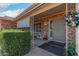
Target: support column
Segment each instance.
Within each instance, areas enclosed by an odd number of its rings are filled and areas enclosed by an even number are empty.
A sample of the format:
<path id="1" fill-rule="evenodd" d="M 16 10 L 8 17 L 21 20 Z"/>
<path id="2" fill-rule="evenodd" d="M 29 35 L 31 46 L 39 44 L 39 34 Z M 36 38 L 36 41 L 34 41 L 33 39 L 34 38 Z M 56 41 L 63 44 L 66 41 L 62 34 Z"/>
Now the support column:
<path id="1" fill-rule="evenodd" d="M 67 49 L 68 51 L 68 30 L 67 21 L 66 23 L 66 28 L 65 26 L 66 32 L 66 56 L 68 56 Z M 66 17 L 68 14 L 68 4 L 66 2 Z"/>
<path id="2" fill-rule="evenodd" d="M 34 48 L 34 16 L 30 17 L 30 30 L 32 38 L 31 43 L 31 47 Z"/>
<path id="3" fill-rule="evenodd" d="M 79 26 L 77 27 L 76 28 L 76 40 L 75 38 L 76 42 L 76 51 L 79 56 Z M 79 12 L 79 3 L 77 3 L 76 6 L 76 11 Z"/>

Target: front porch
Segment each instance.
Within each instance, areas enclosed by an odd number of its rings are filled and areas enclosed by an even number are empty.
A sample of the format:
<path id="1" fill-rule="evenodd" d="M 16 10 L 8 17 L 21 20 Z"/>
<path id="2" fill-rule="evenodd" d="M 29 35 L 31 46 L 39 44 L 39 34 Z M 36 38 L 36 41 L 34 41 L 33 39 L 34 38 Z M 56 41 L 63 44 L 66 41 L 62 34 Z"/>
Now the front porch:
<path id="1" fill-rule="evenodd" d="M 42 49 L 36 46 L 36 47 L 33 48 L 33 46 L 31 50 L 28 54 L 24 55 L 26 56 L 57 56 L 57 55 L 44 50 L 45 49 Z"/>
<path id="2" fill-rule="evenodd" d="M 56 49 L 53 49 L 49 47 L 49 48 L 48 47 L 44 46 L 45 48 L 49 49 L 49 50 L 45 50 L 45 49 L 43 49 L 43 47 L 41 49 L 40 46 L 42 46 L 49 42 L 49 41 L 46 40 L 46 41 L 45 40 L 34 40 L 35 43 L 34 43 L 34 46 L 31 48 L 31 51 L 27 54 L 25 56 L 61 56 L 61 54 L 63 54 L 63 52 L 62 51 L 64 51 L 64 47 L 62 49 L 58 49 L 62 47 L 58 46 L 58 44 L 57 45 L 54 44 L 54 45 L 50 45 L 53 46 L 53 48 L 56 47 Z M 49 52 L 50 48 L 53 53 Z M 58 46 L 58 47 L 55 46 Z M 60 44 L 60 43 L 59 43 Z M 59 47 L 59 48 L 58 48 Z M 62 50 L 63 49 L 63 50 Z M 57 50 L 57 51 L 56 51 Z M 61 51 L 60 50 L 61 50 Z M 53 51 L 54 51 L 54 52 Z"/>
<path id="3" fill-rule="evenodd" d="M 50 50 L 54 51 L 54 46 L 56 50 L 56 48 L 59 49 L 60 47 L 59 46 L 61 43 L 65 43 L 66 42 L 65 35 L 65 17 L 64 19 L 65 15 L 65 6 L 66 8 L 65 4 L 61 4 L 63 5 L 60 5 L 56 7 L 41 13 L 33 16 L 33 18 L 31 20 L 31 30 L 33 38 L 32 43 L 33 47 L 38 47 L 44 44 L 45 42 L 46 44 L 52 41 L 56 43 L 57 41 L 57 44 L 55 45 L 52 43 L 49 48 Z M 47 49 L 46 47 L 47 47 L 48 46 L 45 47 L 46 46 L 43 46 Z M 57 46 L 59 47 L 55 47 Z M 63 48 L 64 50 L 64 47 Z"/>

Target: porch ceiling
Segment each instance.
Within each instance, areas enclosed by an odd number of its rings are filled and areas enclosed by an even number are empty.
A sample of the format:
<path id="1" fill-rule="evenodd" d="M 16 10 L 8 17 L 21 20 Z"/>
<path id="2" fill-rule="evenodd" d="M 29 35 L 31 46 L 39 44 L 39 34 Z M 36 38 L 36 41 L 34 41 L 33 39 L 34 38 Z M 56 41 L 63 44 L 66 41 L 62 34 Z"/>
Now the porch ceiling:
<path id="1" fill-rule="evenodd" d="M 39 19 L 39 18 L 47 16 L 53 14 L 65 11 L 66 9 L 66 4 L 65 3 L 63 4 L 51 9 L 41 13 L 34 16 L 35 19 Z"/>

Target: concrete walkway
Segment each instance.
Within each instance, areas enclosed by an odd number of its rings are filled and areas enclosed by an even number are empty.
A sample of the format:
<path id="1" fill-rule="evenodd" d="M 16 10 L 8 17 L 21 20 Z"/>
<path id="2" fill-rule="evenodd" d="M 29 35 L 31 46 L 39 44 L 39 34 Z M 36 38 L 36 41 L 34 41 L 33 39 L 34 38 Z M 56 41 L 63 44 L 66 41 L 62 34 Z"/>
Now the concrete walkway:
<path id="1" fill-rule="evenodd" d="M 56 55 L 44 50 L 38 47 L 33 47 L 35 48 L 32 48 L 30 52 L 24 56 L 56 56 Z"/>

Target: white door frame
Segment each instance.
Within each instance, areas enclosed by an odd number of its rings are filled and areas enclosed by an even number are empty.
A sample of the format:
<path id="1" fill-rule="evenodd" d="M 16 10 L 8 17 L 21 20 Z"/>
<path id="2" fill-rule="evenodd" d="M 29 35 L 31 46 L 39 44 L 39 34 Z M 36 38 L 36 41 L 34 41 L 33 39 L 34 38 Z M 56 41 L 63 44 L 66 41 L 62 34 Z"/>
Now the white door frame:
<path id="1" fill-rule="evenodd" d="M 49 19 L 48 24 L 48 40 L 54 39 L 52 38 L 54 37 L 50 37 L 50 30 L 51 32 L 50 27 L 50 22 L 54 20 L 53 19 Z M 53 23 L 52 24 L 53 26 Z M 52 36 L 53 36 L 53 35 L 52 34 Z"/>

